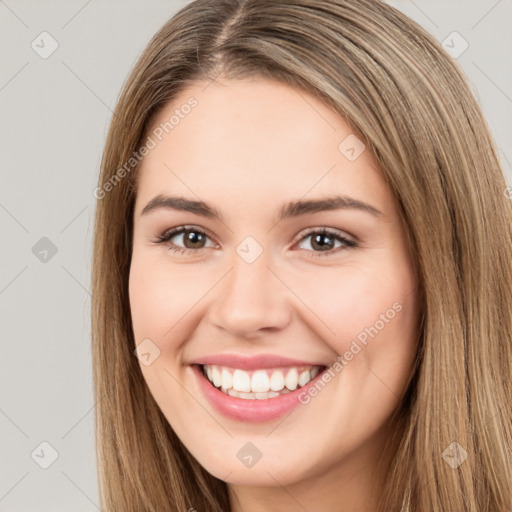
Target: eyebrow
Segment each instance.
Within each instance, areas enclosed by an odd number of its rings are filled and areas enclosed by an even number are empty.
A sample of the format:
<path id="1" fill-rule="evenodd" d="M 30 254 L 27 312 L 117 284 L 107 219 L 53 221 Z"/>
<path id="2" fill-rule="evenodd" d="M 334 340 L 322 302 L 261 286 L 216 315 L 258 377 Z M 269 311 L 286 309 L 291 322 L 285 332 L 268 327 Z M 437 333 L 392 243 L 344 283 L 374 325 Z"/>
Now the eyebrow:
<path id="1" fill-rule="evenodd" d="M 283 205 L 279 213 L 279 220 L 325 211 L 344 209 L 353 209 L 362 211 L 370 214 L 376 217 L 383 216 L 382 212 L 373 206 L 369 204 L 346 195 L 336 195 L 313 200 L 302 200 L 292 201 Z M 204 202 L 199 200 L 191 200 L 183 197 L 169 196 L 159 194 L 149 201 L 141 212 L 141 216 L 146 215 L 158 209 L 170 209 L 188 212 L 208 218 L 213 218 L 222 220 L 222 215 L 216 209 Z"/>

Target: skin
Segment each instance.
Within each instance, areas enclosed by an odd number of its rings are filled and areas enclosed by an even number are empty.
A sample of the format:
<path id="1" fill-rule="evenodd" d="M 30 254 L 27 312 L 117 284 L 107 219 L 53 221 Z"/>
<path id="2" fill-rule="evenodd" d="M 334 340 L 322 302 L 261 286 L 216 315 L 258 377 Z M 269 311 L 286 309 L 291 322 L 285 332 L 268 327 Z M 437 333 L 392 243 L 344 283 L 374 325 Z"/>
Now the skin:
<path id="1" fill-rule="evenodd" d="M 182 442 L 208 472 L 228 483 L 233 512 L 311 510 L 320 511 L 376 511 L 385 474 L 377 471 L 376 464 L 392 430 L 389 420 L 408 384 L 416 351 L 420 310 L 417 279 L 394 197 L 369 149 L 351 162 L 337 147 L 354 129 L 315 97 L 268 79 L 218 80 L 212 83 L 199 82 L 185 90 L 158 114 L 154 126 L 166 120 L 193 95 L 199 103 L 147 154 L 141 165 L 134 212 L 133 250 L 129 283 L 130 304 L 136 345 L 149 338 L 161 352 L 149 366 L 140 365 L 145 380 L 157 403 Z M 240 422 L 220 415 L 204 397 L 188 363 L 195 358 L 216 353 L 275 354 L 331 365 L 367 327 L 372 326 L 397 302 L 402 309 L 348 362 L 317 396 L 279 420 L 257 423 Z M 293 200 L 322 198 L 336 193 L 347 195 L 370 204 L 383 214 L 378 217 L 354 208 L 322 211 L 276 222 L 281 205 Z M 206 202 L 221 212 L 223 221 L 164 207 L 141 216 L 142 208 L 157 194 L 177 195 Z M 208 235 L 201 250 L 178 234 L 166 245 L 153 243 L 157 237 L 170 229 L 188 224 Z M 326 227 L 359 244 L 348 248 L 339 241 L 324 253 L 308 234 Z M 236 247 L 251 235 L 264 251 L 251 265 L 237 254 Z M 237 452 L 250 440 L 263 455 L 250 469 L 237 458 Z M 190 250 L 185 254 L 169 251 L 171 243 Z"/>

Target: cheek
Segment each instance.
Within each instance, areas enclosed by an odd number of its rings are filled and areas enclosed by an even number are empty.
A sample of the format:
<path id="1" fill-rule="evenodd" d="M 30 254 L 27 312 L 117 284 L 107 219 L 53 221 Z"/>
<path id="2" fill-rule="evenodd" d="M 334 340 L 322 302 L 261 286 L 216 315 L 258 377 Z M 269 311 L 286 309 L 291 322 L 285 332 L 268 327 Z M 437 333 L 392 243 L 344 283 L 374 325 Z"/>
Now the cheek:
<path id="1" fill-rule="evenodd" d="M 304 279 L 304 274 L 292 276 L 288 283 L 295 283 L 291 287 L 296 295 L 301 298 L 317 319 L 316 323 L 323 324 L 322 331 L 326 333 L 325 339 L 335 343 L 350 338 L 354 338 L 368 327 L 377 324 L 377 329 L 382 330 L 383 326 L 381 318 L 385 316 L 384 321 L 390 320 L 394 323 L 402 317 L 401 311 L 413 296 L 414 282 L 409 274 L 396 275 L 396 270 L 382 266 L 372 268 L 368 265 L 355 265 L 348 267 L 326 268 L 317 270 L 311 279 Z"/>
<path id="2" fill-rule="evenodd" d="M 129 285 L 130 307 L 135 338 L 138 343 L 141 338 L 149 338 L 160 341 L 164 340 L 170 329 L 179 324 L 180 320 L 191 310 L 208 288 L 208 283 L 203 283 L 199 280 L 184 266 L 179 266 L 177 270 L 171 272 L 168 266 L 161 262 L 149 261 L 134 254 L 130 270 Z"/>
<path id="3" fill-rule="evenodd" d="M 295 276 L 294 292 L 303 299 L 312 313 L 305 312 L 319 327 L 323 339 L 345 362 L 350 368 L 349 372 L 357 379 L 365 379 L 370 369 L 379 368 L 389 381 L 398 388 L 407 376 L 415 354 L 419 311 L 415 278 L 410 267 L 405 263 L 401 267 L 394 258 L 388 265 L 384 257 L 375 265 L 370 264 L 339 268 L 325 268 L 317 272 L 314 279 L 305 280 Z"/>

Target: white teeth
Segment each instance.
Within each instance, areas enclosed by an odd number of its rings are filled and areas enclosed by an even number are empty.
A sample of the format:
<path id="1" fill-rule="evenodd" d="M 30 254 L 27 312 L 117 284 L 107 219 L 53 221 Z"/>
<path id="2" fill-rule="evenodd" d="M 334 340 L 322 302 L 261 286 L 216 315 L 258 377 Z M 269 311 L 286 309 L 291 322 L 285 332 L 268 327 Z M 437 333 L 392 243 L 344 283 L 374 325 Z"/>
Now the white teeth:
<path id="1" fill-rule="evenodd" d="M 227 390 L 233 387 L 233 374 L 224 368 L 222 370 L 222 387 Z"/>
<path id="2" fill-rule="evenodd" d="M 222 383 L 221 373 L 219 372 L 218 368 L 214 366 L 212 369 L 212 372 L 213 382 L 216 387 L 219 387 Z"/>
<path id="3" fill-rule="evenodd" d="M 263 399 L 274 398 L 284 393 L 279 393 L 271 391 L 269 392 L 265 392 L 249 393 L 239 392 L 231 388 L 231 389 L 226 390 L 221 387 L 221 391 L 231 396 L 239 398 L 250 399 L 257 399 L 261 400 Z M 288 392 L 290 390 L 285 390 Z"/>
<path id="4" fill-rule="evenodd" d="M 233 389 L 243 392 L 251 392 L 251 381 L 250 377 L 248 373 L 242 370 L 236 369 L 233 375 Z"/>
<path id="5" fill-rule="evenodd" d="M 301 387 L 311 380 L 311 375 L 309 370 L 304 370 L 304 371 L 300 373 L 298 380 L 298 385 Z"/>
<path id="6" fill-rule="evenodd" d="M 270 380 L 265 370 L 258 370 L 252 375 L 251 384 L 251 388 L 252 392 L 269 392 L 269 384 Z"/>
<path id="7" fill-rule="evenodd" d="M 204 365 L 203 369 L 209 381 L 224 393 L 238 398 L 249 399 L 267 399 L 291 392 L 298 388 L 303 387 L 318 374 L 321 368 L 317 366 L 305 367 L 296 367 L 276 369 L 264 369 L 249 371 L 213 365 Z"/>
<path id="8" fill-rule="evenodd" d="M 279 393 L 271 391 L 269 392 L 255 393 L 256 400 L 257 399 L 264 399 L 273 398 L 279 396 Z"/>
<path id="9" fill-rule="evenodd" d="M 285 384 L 288 389 L 292 391 L 296 389 L 298 385 L 298 373 L 296 369 L 292 368 L 287 374 L 285 380 Z"/>
<path id="10" fill-rule="evenodd" d="M 272 373 L 270 380 L 270 389 L 275 392 L 283 390 L 284 386 L 285 386 L 285 382 L 283 374 L 281 371 L 277 370 Z"/>

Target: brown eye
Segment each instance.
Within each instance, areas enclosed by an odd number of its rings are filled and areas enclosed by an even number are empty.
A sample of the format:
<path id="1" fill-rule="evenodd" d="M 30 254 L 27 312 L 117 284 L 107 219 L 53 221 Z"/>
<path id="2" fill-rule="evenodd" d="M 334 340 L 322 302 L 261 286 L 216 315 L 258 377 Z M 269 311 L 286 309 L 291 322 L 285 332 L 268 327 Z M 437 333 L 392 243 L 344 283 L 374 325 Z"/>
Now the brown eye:
<path id="1" fill-rule="evenodd" d="M 322 234 L 316 234 L 312 236 L 311 242 L 311 246 L 315 249 L 317 249 L 321 251 L 325 251 L 334 248 L 335 244 L 335 240 L 328 235 Z"/>
<path id="2" fill-rule="evenodd" d="M 188 229 L 183 231 L 184 236 L 183 241 L 186 248 L 195 249 L 204 247 L 207 236 L 203 233 L 192 229 Z"/>
<path id="3" fill-rule="evenodd" d="M 206 242 L 211 238 L 205 233 L 203 231 L 193 227 L 182 227 L 170 230 L 157 237 L 156 244 L 168 245 L 172 251 L 184 253 L 188 251 L 196 251 L 213 246 L 214 245 L 206 246 Z"/>
<path id="4" fill-rule="evenodd" d="M 309 245 L 313 249 L 307 251 L 313 253 L 312 256 L 325 256 L 339 252 L 338 249 L 345 247 L 346 248 L 350 248 L 357 247 L 357 242 L 351 240 L 343 236 L 337 232 L 325 229 L 311 231 L 301 238 L 300 244 L 302 244 L 304 240 L 310 239 Z"/>

